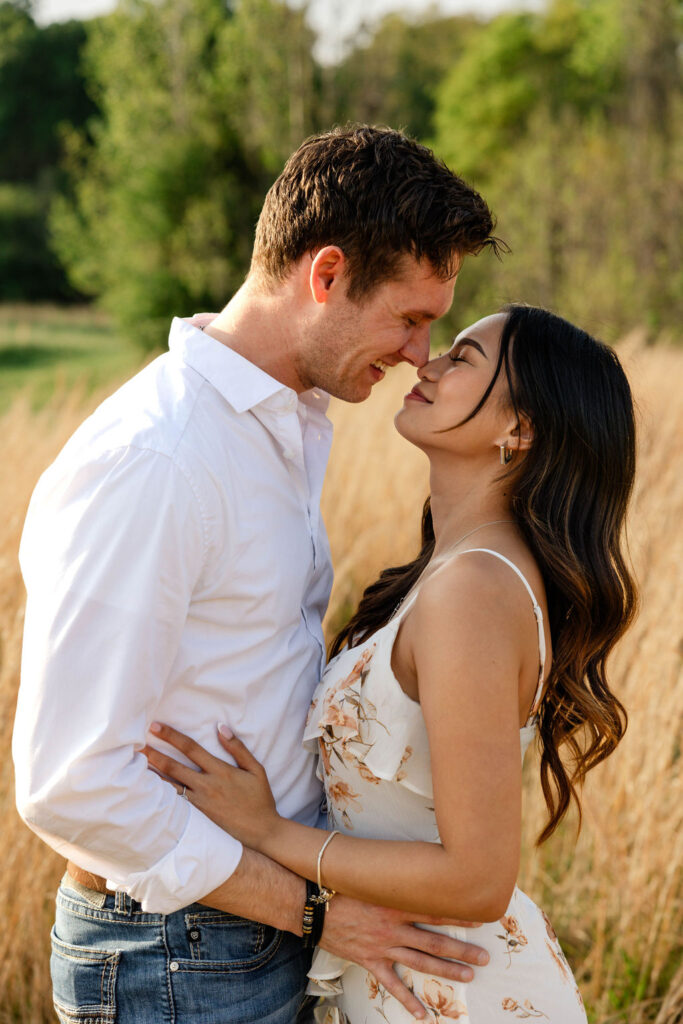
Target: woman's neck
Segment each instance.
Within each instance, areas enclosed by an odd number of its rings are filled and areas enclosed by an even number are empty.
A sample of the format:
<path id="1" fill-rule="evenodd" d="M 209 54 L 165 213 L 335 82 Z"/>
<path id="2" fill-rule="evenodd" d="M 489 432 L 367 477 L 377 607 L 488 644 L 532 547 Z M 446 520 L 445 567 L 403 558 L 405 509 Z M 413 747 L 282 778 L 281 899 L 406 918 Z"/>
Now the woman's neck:
<path id="1" fill-rule="evenodd" d="M 435 538 L 434 557 L 440 557 L 456 546 L 465 535 L 485 524 L 494 532 L 494 524 L 505 530 L 500 524 L 514 521 L 509 494 L 502 483 L 496 480 L 497 468 L 488 472 L 479 465 L 453 467 L 452 461 L 448 459 L 449 465 L 436 465 L 432 462 L 430 478 L 431 507 Z"/>

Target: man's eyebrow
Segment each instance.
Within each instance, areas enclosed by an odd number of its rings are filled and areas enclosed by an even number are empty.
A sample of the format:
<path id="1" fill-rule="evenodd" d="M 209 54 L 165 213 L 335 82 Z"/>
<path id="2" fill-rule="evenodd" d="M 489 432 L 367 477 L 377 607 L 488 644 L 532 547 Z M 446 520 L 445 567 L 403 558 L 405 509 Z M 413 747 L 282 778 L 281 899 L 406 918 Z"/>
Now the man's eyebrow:
<path id="1" fill-rule="evenodd" d="M 489 359 L 480 343 L 473 339 L 469 338 L 458 339 L 454 344 L 454 347 L 471 346 L 478 350 L 485 359 Z"/>

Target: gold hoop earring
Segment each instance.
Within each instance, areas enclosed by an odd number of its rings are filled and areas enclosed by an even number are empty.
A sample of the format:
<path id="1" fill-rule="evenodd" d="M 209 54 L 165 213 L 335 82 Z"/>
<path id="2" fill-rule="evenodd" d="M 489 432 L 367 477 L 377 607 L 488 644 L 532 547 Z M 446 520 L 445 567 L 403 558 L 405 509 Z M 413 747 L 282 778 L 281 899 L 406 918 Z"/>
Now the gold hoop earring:
<path id="1" fill-rule="evenodd" d="M 511 460 L 513 456 L 513 450 L 505 445 L 499 445 L 500 453 L 500 459 L 501 465 L 507 465 Z"/>

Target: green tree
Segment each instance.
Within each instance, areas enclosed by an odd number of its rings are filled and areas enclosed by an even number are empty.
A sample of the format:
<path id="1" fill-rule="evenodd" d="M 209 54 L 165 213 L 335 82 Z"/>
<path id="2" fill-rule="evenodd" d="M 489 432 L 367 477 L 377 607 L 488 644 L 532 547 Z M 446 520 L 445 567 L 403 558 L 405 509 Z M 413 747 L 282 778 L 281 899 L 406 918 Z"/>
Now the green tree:
<path id="1" fill-rule="evenodd" d="M 47 225 L 49 206 L 63 184 L 58 164 L 61 158 L 61 131 L 64 124 L 83 126 L 96 107 L 87 95 L 80 67 L 80 51 L 85 39 L 84 27 L 75 21 L 39 28 L 33 20 L 29 3 L 0 3 L 0 299 L 67 299 L 75 296 L 50 246 Z"/>
<path id="2" fill-rule="evenodd" d="M 435 122 L 435 149 L 482 190 L 499 216 L 499 232 L 514 250 L 500 265 L 485 258 L 465 266 L 457 290 L 468 315 L 478 315 L 507 301 L 520 300 L 547 305 L 611 339 L 640 321 L 657 328 L 677 321 L 681 303 L 681 176 L 680 139 L 673 130 L 675 111 L 681 109 L 680 69 L 673 0 L 653 0 L 646 11 L 638 0 L 555 0 L 543 14 L 504 15 L 483 28 L 440 87 Z"/>
<path id="3" fill-rule="evenodd" d="M 502 15 L 484 27 L 439 86 L 434 141 L 441 154 L 464 174 L 483 180 L 495 174 L 501 162 L 525 140 L 536 112 L 542 107 L 552 119 L 569 109 L 584 119 L 596 113 L 610 113 L 620 93 L 623 64 L 624 41 L 616 0 L 557 0 L 545 14 L 527 13 Z"/>
<path id="4" fill-rule="evenodd" d="M 443 77 L 462 56 L 479 24 L 474 17 L 442 17 L 432 9 L 422 17 L 409 20 L 401 14 L 387 14 L 368 38 L 360 38 L 339 64 L 325 69 L 323 118 L 329 123 L 355 120 L 401 127 L 415 137 L 425 138 L 431 135 L 436 90 Z"/>
<path id="5" fill-rule="evenodd" d="M 60 124 L 83 125 L 96 109 L 86 91 L 80 68 L 80 52 L 85 40 L 85 30 L 82 23 L 74 21 L 39 28 L 28 14 L 7 2 L 0 5 L 0 164 L 0 180 L 27 183 L 54 176 L 61 155 Z"/>
<path id="6" fill-rule="evenodd" d="M 55 205 L 53 224 L 58 249 L 76 287 L 99 297 L 129 336 L 145 347 L 159 346 L 166 334 L 170 315 L 223 304 L 240 284 L 248 267 L 255 222 L 264 194 L 283 157 L 308 128 L 307 112 L 298 105 L 294 75 L 311 76 L 302 17 L 275 0 L 244 0 L 234 11 L 219 0 L 129 0 L 93 28 L 86 52 L 87 70 L 102 116 L 91 125 L 92 142 L 80 132 L 69 138 L 69 163 L 73 195 Z M 304 103 L 310 91 L 307 78 L 297 86 Z M 298 31 L 289 37 L 284 30 L 294 25 Z"/>
<path id="7" fill-rule="evenodd" d="M 243 143 L 262 166 L 268 178 L 278 174 L 285 160 L 303 139 L 319 127 L 319 70 L 312 56 L 315 35 L 306 23 L 307 5 L 294 8 L 279 0 L 243 0 L 236 7 L 234 16 L 224 24 L 220 38 L 220 55 L 217 64 L 217 87 L 227 97 L 231 97 L 231 121 Z"/>

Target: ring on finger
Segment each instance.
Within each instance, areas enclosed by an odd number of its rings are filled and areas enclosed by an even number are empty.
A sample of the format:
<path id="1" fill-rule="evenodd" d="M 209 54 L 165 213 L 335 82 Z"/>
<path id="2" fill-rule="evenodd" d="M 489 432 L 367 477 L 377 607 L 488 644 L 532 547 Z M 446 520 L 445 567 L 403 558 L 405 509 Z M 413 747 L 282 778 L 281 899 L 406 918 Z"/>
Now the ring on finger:
<path id="1" fill-rule="evenodd" d="M 187 800 L 188 798 L 186 790 L 188 790 L 187 789 L 186 785 L 184 785 L 181 793 L 181 797 Z"/>

